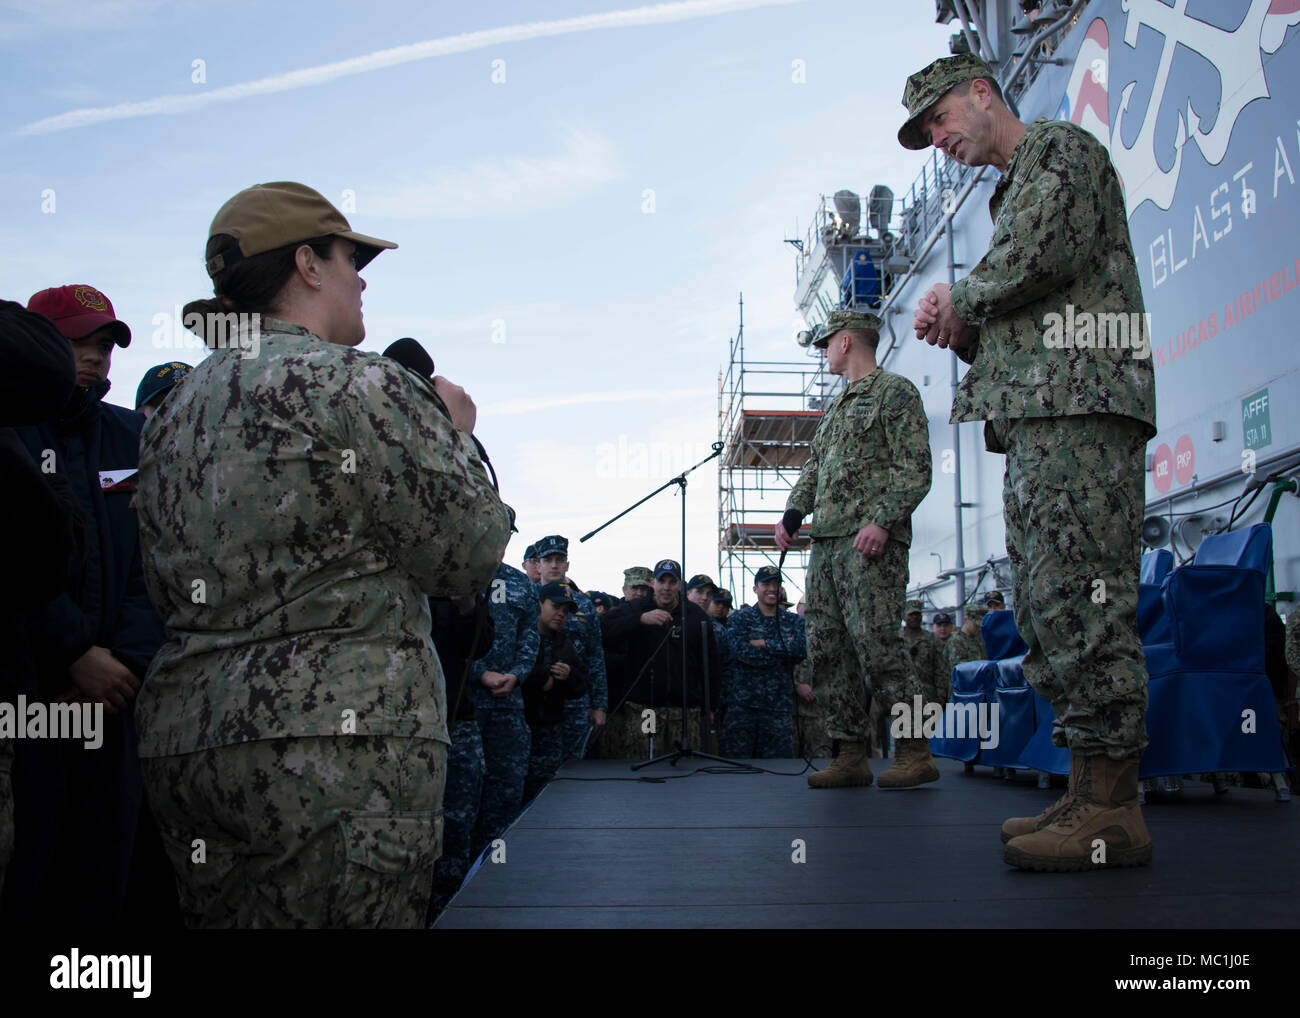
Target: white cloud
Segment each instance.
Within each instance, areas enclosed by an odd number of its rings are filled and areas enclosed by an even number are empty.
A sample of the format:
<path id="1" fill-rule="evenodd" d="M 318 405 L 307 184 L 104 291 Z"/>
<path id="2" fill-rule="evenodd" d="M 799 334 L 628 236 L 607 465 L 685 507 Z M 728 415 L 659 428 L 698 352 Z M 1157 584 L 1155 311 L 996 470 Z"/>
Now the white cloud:
<path id="1" fill-rule="evenodd" d="M 662 24 L 763 7 L 797 3 L 805 0 L 689 0 L 547 21 L 533 22 L 448 36 L 392 48 L 349 59 L 301 69 L 199 93 L 169 95 L 107 107 L 81 109 L 32 122 L 17 129 L 16 135 L 31 135 L 73 129 L 126 118 L 186 113 L 218 103 L 328 83 L 338 79 L 411 62 L 533 39 L 595 30 Z"/>

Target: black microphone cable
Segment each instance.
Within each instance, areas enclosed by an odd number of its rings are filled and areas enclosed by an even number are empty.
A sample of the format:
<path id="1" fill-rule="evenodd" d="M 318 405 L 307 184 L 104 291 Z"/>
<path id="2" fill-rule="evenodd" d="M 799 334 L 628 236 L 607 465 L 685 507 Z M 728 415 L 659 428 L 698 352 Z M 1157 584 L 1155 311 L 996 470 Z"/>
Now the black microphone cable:
<path id="1" fill-rule="evenodd" d="M 804 514 L 795 508 L 788 508 L 784 513 L 781 523 L 787 534 L 792 544 L 802 524 Z M 784 635 L 781 625 L 781 613 L 784 609 L 778 608 L 777 621 L 777 631 L 787 658 L 790 657 L 789 645 Z M 782 571 L 788 548 L 781 550 L 778 565 L 778 573 Z"/>

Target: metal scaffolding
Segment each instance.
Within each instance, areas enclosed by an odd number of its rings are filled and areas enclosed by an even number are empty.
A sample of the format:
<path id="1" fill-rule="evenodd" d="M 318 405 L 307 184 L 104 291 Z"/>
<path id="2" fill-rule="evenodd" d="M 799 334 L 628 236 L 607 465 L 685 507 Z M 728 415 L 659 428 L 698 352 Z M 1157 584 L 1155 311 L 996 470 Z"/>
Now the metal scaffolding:
<path id="1" fill-rule="evenodd" d="M 725 444 L 719 468 L 719 584 L 732 591 L 735 606 L 752 599 L 753 574 L 764 565 L 778 565 L 780 554 L 774 542 L 775 524 L 780 520 L 789 493 L 809 455 L 812 440 L 824 408 L 837 390 L 841 380 L 824 373 L 815 349 L 802 359 L 790 361 L 746 360 L 742 294 L 738 332 L 730 342 L 729 359 L 719 378 L 719 439 Z M 796 603 L 803 592 L 809 544 L 806 531 L 787 556 L 783 574 L 788 598 Z"/>

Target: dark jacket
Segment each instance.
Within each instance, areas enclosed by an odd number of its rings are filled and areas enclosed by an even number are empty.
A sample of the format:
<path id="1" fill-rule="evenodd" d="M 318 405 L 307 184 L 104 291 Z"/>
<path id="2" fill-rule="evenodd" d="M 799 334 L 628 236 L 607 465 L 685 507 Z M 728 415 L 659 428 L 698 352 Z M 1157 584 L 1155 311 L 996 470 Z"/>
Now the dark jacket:
<path id="1" fill-rule="evenodd" d="M 626 673 L 626 640 L 611 641 L 606 623 L 612 614 L 625 608 L 629 602 L 625 599 L 619 599 L 599 619 L 601 628 L 602 644 L 605 659 L 608 694 L 608 708 L 611 713 L 617 709 L 627 688 L 628 677 Z"/>
<path id="2" fill-rule="evenodd" d="M 79 583 L 84 554 L 83 522 L 75 497 L 64 478 L 43 472 L 33 460 L 15 428 L 51 420 L 59 416 L 76 389 L 75 363 L 69 343 L 49 320 L 10 301 L 0 301 L 0 481 L 5 493 L 5 519 L 12 539 L 5 544 L 11 579 L 0 594 L 0 701 L 12 702 L 19 692 L 33 698 L 37 692 L 33 648 L 28 642 L 29 614 L 40 611 L 45 603 Z"/>
<path id="3" fill-rule="evenodd" d="M 562 631 L 555 634 L 541 633 L 541 644 L 535 665 L 522 684 L 526 720 L 531 725 L 547 725 L 561 723 L 565 720 L 564 700 L 579 698 L 585 694 L 588 680 L 588 670 L 567 634 Z M 566 680 L 553 682 L 551 690 L 543 689 L 550 678 L 550 669 L 556 661 L 569 664 L 570 673 Z"/>
<path id="4" fill-rule="evenodd" d="M 86 521 L 86 553 L 84 579 L 79 592 L 61 594 L 32 616 L 28 633 L 38 652 L 41 696 L 58 696 L 72 685 L 67 668 L 93 645 L 104 647 L 142 679 L 152 658 L 165 639 L 162 624 L 151 605 L 144 584 L 137 521 L 131 503 L 136 488 L 133 475 L 111 482 L 106 473 L 136 470 L 143 415 L 101 401 L 109 386 L 105 383 L 92 389 L 78 387 L 68 408 L 59 420 L 17 430 L 35 464 L 52 463 L 55 471 L 68 482 Z"/>
<path id="5" fill-rule="evenodd" d="M 473 701 L 466 684 L 467 664 L 488 652 L 492 647 L 495 636 L 494 624 L 484 594 L 480 592 L 476 597 L 474 610 L 463 616 L 454 602 L 446 598 L 429 598 L 432 617 L 432 638 L 444 673 L 446 694 L 448 723 L 473 720 L 475 716 Z"/>
<path id="6" fill-rule="evenodd" d="M 683 598 L 673 610 L 673 621 L 670 625 L 652 626 L 641 623 L 642 614 L 657 609 L 653 594 L 640 599 L 624 603 L 602 616 L 602 632 L 607 645 L 624 656 L 623 673 L 617 688 L 610 686 L 610 709 L 614 709 L 625 700 L 654 707 L 680 706 L 682 702 L 682 608 L 686 610 L 686 638 L 688 706 L 699 707 L 704 701 L 704 666 L 707 661 L 709 678 L 709 705 L 712 710 L 718 705 L 722 676 L 721 657 L 711 621 L 699 607 Z"/>

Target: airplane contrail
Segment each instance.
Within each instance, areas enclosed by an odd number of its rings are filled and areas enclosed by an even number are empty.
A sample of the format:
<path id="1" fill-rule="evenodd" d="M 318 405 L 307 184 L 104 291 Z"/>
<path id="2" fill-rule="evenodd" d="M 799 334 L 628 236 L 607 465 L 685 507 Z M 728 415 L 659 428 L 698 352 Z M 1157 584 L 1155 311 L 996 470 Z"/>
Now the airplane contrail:
<path id="1" fill-rule="evenodd" d="M 16 129 L 14 135 L 25 136 L 69 130 L 121 119 L 185 113 L 217 103 L 323 84 L 337 79 L 410 62 L 543 37 L 612 28 L 631 27 L 674 22 L 756 8 L 806 2 L 802 0 L 687 0 L 569 18 L 527 23 L 459 34 L 396 47 L 356 57 L 202 92 L 166 95 L 151 99 L 105 107 L 78 109 L 29 123 Z"/>

